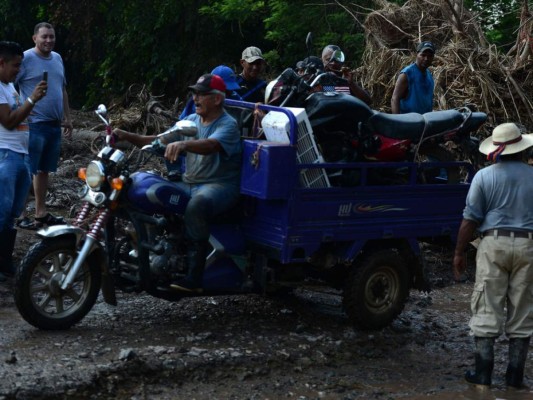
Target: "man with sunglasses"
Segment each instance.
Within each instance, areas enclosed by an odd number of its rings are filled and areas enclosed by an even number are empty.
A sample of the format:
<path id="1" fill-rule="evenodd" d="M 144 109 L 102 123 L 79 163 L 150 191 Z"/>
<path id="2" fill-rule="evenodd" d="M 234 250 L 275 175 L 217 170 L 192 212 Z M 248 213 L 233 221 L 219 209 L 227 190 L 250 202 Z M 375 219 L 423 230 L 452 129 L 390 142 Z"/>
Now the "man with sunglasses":
<path id="1" fill-rule="evenodd" d="M 187 254 L 188 276 L 171 285 L 175 290 L 202 293 L 202 281 L 208 247 L 209 233 L 209 221 L 213 216 L 221 214 L 237 204 L 240 194 L 241 141 L 237 123 L 224 109 L 226 86 L 223 79 L 219 75 L 205 74 L 200 77 L 195 85 L 190 86 L 196 111 L 184 119 L 196 122 L 198 133 L 196 137 L 185 137 L 179 141 L 168 144 L 165 151 L 165 157 L 171 162 L 176 162 L 181 154 L 186 154 L 186 170 L 182 177 L 182 181 L 175 183 L 191 196 L 184 215 L 185 229 L 185 237 L 187 241 Z"/>
<path id="2" fill-rule="evenodd" d="M 346 92 L 349 92 L 353 96 L 358 98 L 370 106 L 371 103 L 371 98 L 368 92 L 365 90 L 354 81 L 353 73 L 348 68 L 344 67 L 344 54 L 338 45 L 328 45 L 323 48 L 321 58 L 324 66 L 324 70 L 346 80 Z M 337 90 L 342 92 L 341 85 L 336 85 Z"/>
<path id="3" fill-rule="evenodd" d="M 240 87 L 237 83 L 237 78 L 233 71 L 228 67 L 224 65 L 219 65 L 211 71 L 211 74 L 220 76 L 223 80 L 226 86 L 226 98 L 237 100 L 242 100 L 236 92 Z M 150 144 L 159 138 L 157 134 L 147 135 L 143 135 L 123 130 L 116 127 L 113 131 L 118 141 L 126 141 L 138 147 L 142 147 Z M 181 176 L 184 171 L 185 167 L 182 162 L 170 163 L 167 160 L 166 165 L 168 174 L 167 176 L 169 180 L 176 181 L 181 180 Z M 192 94 L 188 97 L 186 104 L 179 117 L 179 120 L 185 119 L 188 116 L 195 113 L 195 103 Z M 241 113 L 240 109 L 229 109 L 228 112 L 235 118 L 240 117 L 233 114 Z"/>

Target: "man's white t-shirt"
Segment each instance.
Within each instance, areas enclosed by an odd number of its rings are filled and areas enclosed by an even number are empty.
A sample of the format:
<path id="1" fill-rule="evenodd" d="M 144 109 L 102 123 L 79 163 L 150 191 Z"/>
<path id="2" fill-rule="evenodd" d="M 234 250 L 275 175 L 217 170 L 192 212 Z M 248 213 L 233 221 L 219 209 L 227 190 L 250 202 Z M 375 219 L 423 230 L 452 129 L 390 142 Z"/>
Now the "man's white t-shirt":
<path id="1" fill-rule="evenodd" d="M 29 138 L 29 126 L 26 120 L 22 122 L 15 128 L 11 130 L 6 129 L 1 123 L 0 126 L 0 148 L 4 149 L 8 149 L 18 153 L 28 154 Z M 21 99 L 12 82 L 7 84 L 0 82 L 0 104 L 7 104 L 13 111 L 22 106 Z"/>

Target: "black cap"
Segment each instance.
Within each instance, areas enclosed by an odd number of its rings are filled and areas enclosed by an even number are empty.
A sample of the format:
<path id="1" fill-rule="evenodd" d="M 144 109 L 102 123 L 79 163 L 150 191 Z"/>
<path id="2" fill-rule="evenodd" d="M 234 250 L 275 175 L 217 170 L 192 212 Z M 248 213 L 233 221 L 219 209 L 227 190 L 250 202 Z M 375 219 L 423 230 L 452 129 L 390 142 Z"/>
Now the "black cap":
<path id="1" fill-rule="evenodd" d="M 417 53 L 419 53 L 429 50 L 433 53 L 435 53 L 436 49 L 434 44 L 432 42 L 426 41 L 425 42 L 421 42 L 417 47 Z"/>

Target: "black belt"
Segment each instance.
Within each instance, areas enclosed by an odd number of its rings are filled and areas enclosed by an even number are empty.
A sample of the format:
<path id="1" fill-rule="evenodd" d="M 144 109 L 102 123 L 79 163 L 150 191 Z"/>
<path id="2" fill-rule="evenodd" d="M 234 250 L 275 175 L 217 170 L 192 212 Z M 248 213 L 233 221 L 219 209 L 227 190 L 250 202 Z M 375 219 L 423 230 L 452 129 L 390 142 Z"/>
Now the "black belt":
<path id="1" fill-rule="evenodd" d="M 533 232 L 519 231 L 513 231 L 502 229 L 490 229 L 482 233 L 482 237 L 491 236 L 497 237 L 499 236 L 508 237 L 533 239 Z"/>
<path id="2" fill-rule="evenodd" d="M 57 120 L 49 120 L 47 121 L 41 121 L 31 123 L 33 124 L 39 124 L 44 125 L 58 127 L 56 126 L 61 126 L 61 121 Z"/>

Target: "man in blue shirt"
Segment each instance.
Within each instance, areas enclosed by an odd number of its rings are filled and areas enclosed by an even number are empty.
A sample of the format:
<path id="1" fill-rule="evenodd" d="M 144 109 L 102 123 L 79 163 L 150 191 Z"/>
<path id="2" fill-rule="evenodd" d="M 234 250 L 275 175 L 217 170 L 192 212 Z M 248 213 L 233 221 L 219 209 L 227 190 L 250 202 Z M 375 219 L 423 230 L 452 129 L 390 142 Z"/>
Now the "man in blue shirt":
<path id="1" fill-rule="evenodd" d="M 186 277 L 171 285 L 176 290 L 192 292 L 201 292 L 203 275 L 206 259 L 210 234 L 209 221 L 213 216 L 221 214 L 237 204 L 240 194 L 241 141 L 237 122 L 224 109 L 226 86 L 223 79 L 217 75 L 207 74 L 201 76 L 195 84 L 188 88 L 192 91 L 196 113 L 188 116 L 185 120 L 195 121 L 199 133 L 194 137 L 185 137 L 179 141 L 168 144 L 165 151 L 165 157 L 171 162 L 176 162 L 181 154 L 186 154 L 186 171 L 182 177 L 182 182 L 175 183 L 191 196 L 184 215 L 185 229 L 185 236 L 188 246 L 187 256 L 188 272 Z"/>
<path id="2" fill-rule="evenodd" d="M 466 269 L 465 251 L 476 230 L 481 231 L 482 238 L 477 248 L 475 285 L 471 301 L 472 317 L 469 324 L 475 340 L 475 370 L 466 372 L 465 378 L 468 382 L 480 385 L 491 385 L 494 362 L 494 340 L 504 332 L 509 339 L 509 361 L 505 376 L 507 386 L 518 388 L 522 387 L 530 339 L 533 334 L 533 314 L 530 307 L 533 302 L 533 202 L 533 168 L 524 162 L 526 150 L 533 147 L 533 135 L 522 135 L 515 123 L 504 123 L 495 128 L 492 135 L 481 143 L 479 150 L 495 163 L 478 171 L 473 179 L 467 196 L 453 261 L 453 271 L 456 280 L 460 280 Z"/>
<path id="3" fill-rule="evenodd" d="M 415 62 L 401 70 L 397 80 L 395 86 L 391 101 L 391 112 L 394 114 L 401 114 L 413 112 L 422 114 L 433 110 L 434 81 L 432 75 L 428 69 L 432 64 L 435 54 L 435 45 L 431 42 L 421 42 L 417 48 L 417 54 Z"/>
<path id="4" fill-rule="evenodd" d="M 49 174 L 56 172 L 61 150 L 61 131 L 63 125 L 65 137 L 70 138 L 73 130 L 68 102 L 65 72 L 62 58 L 54 49 L 56 39 L 54 27 L 45 21 L 35 25 L 33 39 L 35 46 L 25 51 L 22 65 L 16 81 L 23 99 L 28 98 L 34 88 L 43 78 L 43 71 L 47 72 L 48 89 L 45 98 L 35 106 L 28 118 L 30 126 L 30 134 L 29 151 L 35 198 L 35 222 L 31 221 L 26 217 L 20 222 L 19 227 L 30 229 L 44 225 L 57 225 L 65 222 L 62 217 L 55 216 L 46 211 L 46 195 L 48 190 Z"/>

